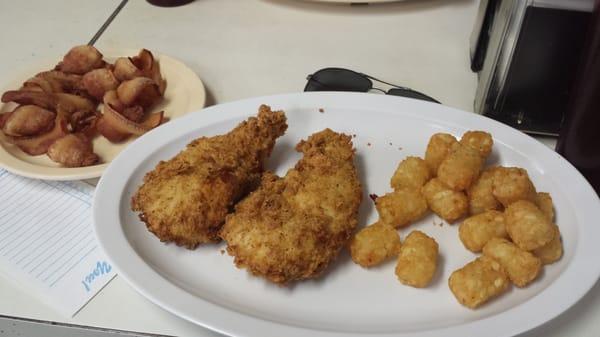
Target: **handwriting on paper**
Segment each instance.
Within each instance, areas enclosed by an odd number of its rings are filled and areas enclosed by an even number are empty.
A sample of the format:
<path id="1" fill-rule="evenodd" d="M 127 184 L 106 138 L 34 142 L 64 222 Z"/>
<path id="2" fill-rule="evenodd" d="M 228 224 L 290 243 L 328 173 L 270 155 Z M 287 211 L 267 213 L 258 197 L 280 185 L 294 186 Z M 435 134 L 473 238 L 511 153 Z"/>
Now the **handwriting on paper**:
<path id="1" fill-rule="evenodd" d="M 91 290 L 91 284 L 101 276 L 109 273 L 112 269 L 111 265 L 105 261 L 98 261 L 96 264 L 94 269 L 87 275 L 85 277 L 81 282 L 87 292 Z"/>

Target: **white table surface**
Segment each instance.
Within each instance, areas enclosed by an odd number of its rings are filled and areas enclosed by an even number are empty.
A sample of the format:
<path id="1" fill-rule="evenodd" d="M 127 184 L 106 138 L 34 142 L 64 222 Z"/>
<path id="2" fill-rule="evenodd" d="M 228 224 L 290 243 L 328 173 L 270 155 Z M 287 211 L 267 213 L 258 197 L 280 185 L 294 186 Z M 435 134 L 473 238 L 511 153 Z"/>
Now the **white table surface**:
<path id="1" fill-rule="evenodd" d="M 366 73 L 390 82 L 420 90 L 450 106 L 471 112 L 477 77 L 469 69 L 468 40 L 478 3 L 470 0 L 409 0 L 401 3 L 363 6 L 331 5 L 291 0 L 198 0 L 184 7 L 168 9 L 152 7 L 142 0 L 131 0 L 98 42 L 98 48 L 145 48 L 173 56 L 183 61 L 199 74 L 208 89 L 209 104 L 221 103 L 248 97 L 301 91 L 306 83 L 306 75 L 324 67 L 333 66 L 345 67 Z M 21 73 L 43 56 L 61 54 L 73 45 L 87 42 L 117 4 L 119 0 L 71 1 L 29 1 L 0 2 L 0 36 L 5 47 L 0 55 L 0 74 L 7 78 L 13 73 Z M 9 280 L 0 278 L 0 315 L 12 316 L 174 336 L 218 336 L 212 332 L 187 322 L 159 308 L 138 294 L 118 276 L 73 318 L 66 318 L 20 290 Z M 594 319 L 600 315 L 600 285 L 596 285 L 578 304 L 554 320 L 520 337 L 598 336 L 600 321 Z M 553 139 L 543 139 L 544 143 L 553 148 Z"/>

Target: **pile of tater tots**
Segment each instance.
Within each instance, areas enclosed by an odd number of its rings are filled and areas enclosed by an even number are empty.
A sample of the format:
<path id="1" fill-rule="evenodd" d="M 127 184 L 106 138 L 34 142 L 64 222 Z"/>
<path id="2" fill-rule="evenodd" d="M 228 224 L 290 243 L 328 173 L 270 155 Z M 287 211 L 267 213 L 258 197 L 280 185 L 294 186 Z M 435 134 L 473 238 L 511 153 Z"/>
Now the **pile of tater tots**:
<path id="1" fill-rule="evenodd" d="M 451 274 L 448 280 L 450 290 L 462 305 L 474 309 L 508 290 L 511 284 L 523 288 L 537 278 L 543 265 L 553 263 L 561 258 L 563 250 L 559 228 L 554 223 L 554 213 L 551 195 L 537 191 L 524 168 L 498 166 L 484 167 L 486 160 L 492 151 L 493 139 L 489 133 L 481 131 L 467 131 L 460 140 L 449 134 L 439 132 L 431 136 L 423 159 L 418 157 L 408 157 L 400 162 L 390 182 L 393 191 L 375 199 L 375 204 L 379 217 L 378 221 L 360 230 L 351 241 L 350 250 L 353 261 L 366 268 L 378 265 L 390 258 L 397 257 L 395 272 L 399 281 L 403 284 L 419 288 L 427 287 L 435 274 L 438 261 L 439 247 L 435 239 L 418 230 L 411 231 L 402 243 L 396 229 L 406 227 L 424 217 L 430 210 L 442 219 L 451 224 L 463 219 L 459 226 L 458 235 L 465 248 L 481 255 Z"/>

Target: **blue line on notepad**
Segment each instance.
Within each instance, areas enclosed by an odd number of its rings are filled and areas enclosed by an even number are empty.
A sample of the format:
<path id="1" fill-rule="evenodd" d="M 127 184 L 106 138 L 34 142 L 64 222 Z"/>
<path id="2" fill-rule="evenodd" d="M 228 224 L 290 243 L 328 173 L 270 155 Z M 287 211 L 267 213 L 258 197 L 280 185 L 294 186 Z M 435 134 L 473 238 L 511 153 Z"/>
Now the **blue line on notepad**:
<path id="1" fill-rule="evenodd" d="M 23 212 L 20 214 L 16 213 L 8 214 L 8 213 L 0 217 L 0 220 L 5 223 L 11 223 L 11 220 L 20 220 L 25 217 L 32 214 L 31 213 Z M 36 199 L 34 200 L 29 200 L 28 203 L 34 203 L 41 199 L 48 191 L 42 191 L 42 192 L 38 194 Z M 17 226 L 15 229 L 10 235 L 14 234 L 17 230 L 22 229 L 22 228 Z M 39 207 L 35 213 L 36 214 L 44 210 L 44 209 L 40 208 Z M 0 233 L 0 234 L 4 234 L 10 227 L 9 225 L 9 227 Z M 0 240 L 0 243 L 4 241 L 8 237 L 8 233 L 7 236 L 3 238 L 5 239 Z M 9 217 L 5 218 L 6 215 L 9 215 Z M 20 216 L 18 218 L 14 218 L 18 216 Z"/>
<path id="2" fill-rule="evenodd" d="M 44 260 L 43 260 L 37 265 L 32 269 L 27 272 L 29 273 L 33 272 L 36 269 L 44 262 L 54 255 L 58 250 L 55 250 L 54 252 L 46 256 Z M 74 217 L 63 229 L 65 229 L 73 223 L 76 225 L 72 227 L 71 230 L 73 230 L 83 223 L 81 222 L 76 222 L 77 218 L 78 217 Z M 24 268 L 32 262 L 45 252 L 41 251 L 43 252 L 37 255 L 33 260 L 26 264 L 23 268 Z M 57 233 L 63 232 L 62 231 L 62 230 L 58 232 Z M 56 245 L 57 242 L 52 243 Z M 55 236 L 54 234 L 53 237 Z"/>
<path id="3" fill-rule="evenodd" d="M 0 177 L 1 177 L 7 174 L 9 172 L 5 170 L 0 170 Z"/>
<path id="4" fill-rule="evenodd" d="M 28 266 L 38 258 L 46 251 L 45 245 L 48 243 L 58 235 L 68 228 L 71 224 L 76 223 L 71 229 L 72 230 L 83 223 L 81 222 L 76 222 L 77 216 L 73 213 L 62 220 L 67 221 L 71 217 L 72 217 L 70 221 L 64 223 L 64 226 L 60 227 L 54 234 L 46 239 L 46 241 L 36 248 L 36 250 L 42 248 L 42 252 L 41 252 L 22 267 L 24 270 Z M 49 254 L 46 258 L 47 259 L 53 254 Z M 35 269 L 33 269 L 28 272 L 30 273 Z M 56 244 L 57 242 L 52 243 Z"/>
<path id="5" fill-rule="evenodd" d="M 40 276 L 57 262 L 61 261 L 64 256 L 78 246 L 83 241 L 79 241 L 61 254 L 61 255 L 53 259 L 54 261 L 43 268 L 36 276 L 38 279 Z M 81 231 L 77 232 L 69 241 L 78 238 L 83 232 L 84 238 L 93 233 L 91 230 L 87 232 Z M 85 248 L 86 245 L 93 242 L 94 237 L 90 237 L 92 242 L 86 242 L 82 247 L 78 248 L 78 252 Z M 68 260 L 56 270 L 45 277 L 43 281 L 45 282 L 50 276 L 61 268 Z"/>
<path id="6" fill-rule="evenodd" d="M 9 217 L 7 219 L 1 218 L 0 219 L 7 222 L 17 223 L 22 220 L 26 218 L 27 216 L 36 215 L 46 210 L 42 208 L 38 208 L 34 213 L 28 213 L 24 212 L 18 217 L 19 214 L 13 214 Z M 20 230 L 23 230 L 24 228 L 20 226 L 15 226 L 15 230 L 8 234 L 2 239 L 0 241 L 2 243 Z M 29 202 L 34 203 L 41 199 L 48 191 L 44 191 L 41 193 L 39 193 L 38 198 Z M 0 249 L 1 252 L 6 246 L 10 245 L 10 241 Z M 5 234 L 7 230 L 4 230 L 1 234 Z M 26 228 L 32 227 L 31 226 Z M 23 232 L 20 233 L 23 234 Z"/>
<path id="7" fill-rule="evenodd" d="M 20 233 L 18 235 L 21 239 L 20 243 L 17 238 L 7 243 L 6 245 L 0 248 L 0 252 L 11 246 L 11 244 L 15 245 L 15 248 L 19 246 L 29 240 L 31 240 L 31 236 L 32 236 L 41 228 L 39 228 L 42 222 L 50 223 L 49 218 L 43 218 L 40 212 L 44 212 L 47 210 L 40 208 L 37 213 L 31 213 L 29 218 L 20 219 L 20 223 L 28 223 L 30 226 Z M 48 208 L 56 203 L 60 199 L 56 198 L 50 202 L 47 206 Z M 14 252 L 13 248 L 5 250 L 7 251 L 2 254 L 2 256 L 6 256 L 9 252 L 13 251 Z M 53 219 L 61 213 L 56 212 L 55 216 L 51 219 Z M 36 218 L 37 215 L 37 221 L 34 221 Z M 32 229 L 35 232 L 31 232 Z"/>
<path id="8" fill-rule="evenodd" d="M 49 232 L 54 229 L 57 229 L 57 227 L 52 226 L 48 226 L 48 227 L 45 232 L 39 233 L 39 235 L 35 238 L 31 238 L 30 242 L 25 246 L 22 247 L 20 251 L 18 251 L 15 255 L 10 258 L 11 260 L 16 257 L 30 247 L 40 239 L 46 237 L 47 237 L 48 232 Z M 61 214 L 57 212 L 54 216 L 46 220 L 49 224 L 50 223 L 57 217 L 63 214 Z M 25 254 L 21 259 L 16 262 L 14 262 L 18 265 L 26 258 L 30 256 L 29 254 Z M 58 228 L 58 230 L 54 235 L 55 235 L 64 229 L 65 228 Z M 35 250 L 31 251 L 28 252 L 30 253 L 35 252 Z M 63 219 L 64 220 L 68 219 L 68 217 Z M 51 238 L 46 238 L 49 239 Z"/>
<path id="9" fill-rule="evenodd" d="M 53 221 L 58 217 L 64 215 L 59 212 L 55 212 L 53 216 L 41 220 L 46 222 L 46 225 L 40 227 L 48 227 L 44 232 L 36 232 L 37 236 L 32 235 L 32 237 L 28 239 L 30 243 L 20 248 L 22 249 L 12 256 L 11 259 L 17 256 L 27 249 L 41 238 L 46 238 L 46 242 L 48 242 L 50 238 L 47 234 L 52 230 L 58 230 L 58 232 L 62 231 L 66 226 L 60 227 L 60 223 L 64 225 L 66 220 L 75 215 L 73 213 L 61 219 L 56 227 L 57 223 Z M 29 254 L 27 254 L 16 263 L 20 264 L 25 257 L 30 256 L 28 255 L 41 247 L 37 246 L 33 251 L 28 251 Z M 61 206 L 70 205 L 71 202 L 75 202 L 75 200 L 71 199 Z M 52 204 L 60 200 L 56 199 Z M 40 222 L 38 221 L 36 224 Z"/>
<path id="10" fill-rule="evenodd" d="M 79 196 L 71 191 L 67 190 L 63 188 L 59 185 L 53 185 L 45 181 L 42 182 L 52 187 L 53 187 L 62 191 L 73 197 L 78 199 L 85 203 L 89 206 L 91 206 L 91 205 L 90 201 L 83 198 Z"/>
<path id="11" fill-rule="evenodd" d="M 67 270 L 54 281 L 51 283 L 49 287 L 52 287 L 77 265 L 92 252 L 96 249 L 97 246 L 95 245 L 83 256 L 74 264 Z"/>
<path id="12" fill-rule="evenodd" d="M 23 187 L 32 182 L 33 181 L 26 181 L 23 183 L 21 183 L 15 180 L 8 180 L 8 182 L 3 182 L 3 184 L 5 184 L 9 187 L 5 187 L 5 189 L 3 192 L 5 195 L 12 191 L 12 189 L 13 189 L 18 186 L 21 185 L 20 187 Z"/>
<path id="13" fill-rule="evenodd" d="M 85 249 L 91 244 L 93 244 L 94 239 L 92 236 L 91 240 L 88 239 L 83 245 L 76 250 L 74 254 L 72 254 L 69 258 L 65 259 L 61 265 L 53 271 L 46 275 L 42 281 L 45 282 L 53 276 L 73 258 L 77 256 Z M 78 246 L 76 245 L 72 247 L 69 250 L 65 251 L 61 257 L 57 259 L 59 261 L 70 251 L 74 248 Z M 39 277 L 45 271 L 41 271 L 36 277 Z M 50 269 L 48 268 L 54 264 L 53 262 L 53 264 L 49 266 L 48 265 L 46 269 Z"/>
<path id="14" fill-rule="evenodd" d="M 31 196 L 27 193 L 23 193 L 13 198 L 7 199 L 6 200 L 10 201 L 12 205 L 13 204 L 24 201 L 26 199 Z M 24 191 L 23 190 L 27 185 L 28 184 L 21 185 L 23 186 L 17 186 L 20 184 L 16 184 L 12 186 L 7 190 L 3 191 L 2 190 L 3 195 L 7 196 L 12 193 L 12 189 L 16 187 L 20 188 L 20 192 Z M 4 212 L 0 213 L 0 218 L 1 218 L 15 211 L 11 208 L 6 207 L 8 208 L 4 208 Z M 5 201 L 5 199 L 2 200 Z"/>

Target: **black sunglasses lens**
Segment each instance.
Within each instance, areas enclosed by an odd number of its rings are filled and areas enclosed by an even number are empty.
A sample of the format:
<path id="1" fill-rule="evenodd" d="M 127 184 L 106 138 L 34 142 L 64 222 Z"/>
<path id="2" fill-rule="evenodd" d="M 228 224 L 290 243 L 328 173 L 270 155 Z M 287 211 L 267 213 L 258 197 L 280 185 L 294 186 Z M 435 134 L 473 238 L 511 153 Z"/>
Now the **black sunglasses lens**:
<path id="1" fill-rule="evenodd" d="M 397 88 L 393 88 L 388 91 L 387 94 L 392 95 L 405 97 L 417 99 L 431 102 L 436 103 L 440 103 L 440 102 L 431 97 L 416 91 Z"/>
<path id="2" fill-rule="evenodd" d="M 308 81 L 303 91 L 343 91 L 366 92 L 372 88 L 372 82 L 364 76 L 358 73 L 349 70 L 328 68 L 320 70 L 309 76 Z"/>

